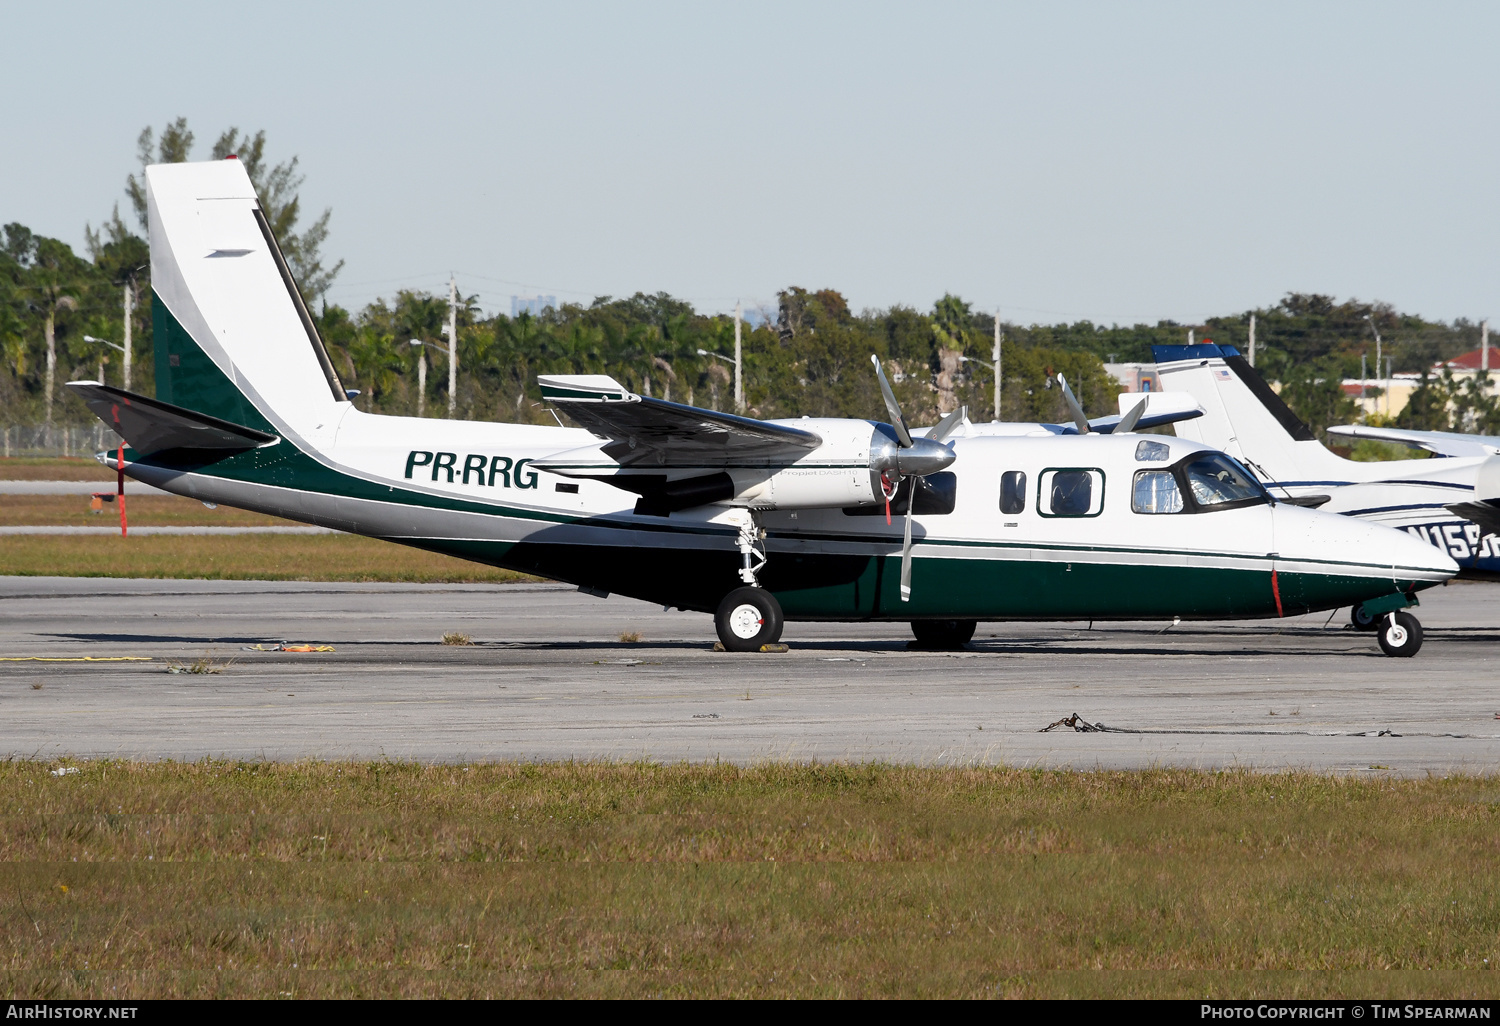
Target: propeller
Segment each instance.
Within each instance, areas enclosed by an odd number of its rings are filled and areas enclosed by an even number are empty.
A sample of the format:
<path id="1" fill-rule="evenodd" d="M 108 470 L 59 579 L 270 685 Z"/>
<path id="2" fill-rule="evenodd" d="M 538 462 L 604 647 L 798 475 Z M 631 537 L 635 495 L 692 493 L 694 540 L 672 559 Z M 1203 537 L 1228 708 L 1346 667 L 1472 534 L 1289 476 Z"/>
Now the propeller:
<path id="1" fill-rule="evenodd" d="M 872 454 L 872 467 L 881 470 L 882 485 L 894 471 L 895 479 L 886 496 L 887 522 L 890 516 L 890 500 L 895 494 L 901 480 L 908 478 L 922 478 L 945 469 L 955 458 L 953 451 L 942 443 L 966 417 L 967 408 L 963 407 L 946 416 L 925 437 L 913 438 L 878 358 L 872 354 L 872 361 L 897 441 L 895 451 L 882 454 Z M 904 528 L 900 593 L 902 602 L 910 601 L 912 521 L 916 490 L 915 479 L 909 492 Z"/>
<path id="2" fill-rule="evenodd" d="M 1117 434 L 1126 434 L 1132 432 L 1146 411 L 1149 401 L 1149 393 L 1121 419 L 1114 429 L 1112 433 Z"/>
<path id="3" fill-rule="evenodd" d="M 1086 434 L 1090 432 L 1089 422 L 1080 404 L 1062 373 L 1058 373 L 1056 377 L 1061 387 L 1064 399 L 1080 434 Z"/>

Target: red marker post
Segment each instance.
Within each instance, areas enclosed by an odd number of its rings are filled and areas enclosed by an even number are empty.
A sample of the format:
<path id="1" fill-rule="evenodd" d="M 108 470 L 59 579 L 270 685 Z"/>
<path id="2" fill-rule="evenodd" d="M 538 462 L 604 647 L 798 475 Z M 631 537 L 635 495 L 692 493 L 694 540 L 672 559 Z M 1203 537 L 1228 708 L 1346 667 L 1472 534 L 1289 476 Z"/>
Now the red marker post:
<path id="1" fill-rule="evenodd" d="M 124 463 L 123 452 L 124 448 L 123 443 L 119 446 L 117 453 L 117 495 L 116 500 L 119 507 L 121 533 L 122 537 L 127 537 L 127 521 L 125 503 L 124 487 L 125 477 L 123 469 Z"/>

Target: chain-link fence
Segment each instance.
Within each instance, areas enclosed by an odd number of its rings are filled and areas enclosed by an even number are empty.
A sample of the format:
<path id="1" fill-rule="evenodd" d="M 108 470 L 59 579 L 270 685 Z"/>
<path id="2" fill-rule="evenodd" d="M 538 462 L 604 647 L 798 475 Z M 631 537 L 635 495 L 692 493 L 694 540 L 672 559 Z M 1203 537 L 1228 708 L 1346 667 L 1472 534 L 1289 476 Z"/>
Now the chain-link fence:
<path id="1" fill-rule="evenodd" d="M 41 425 L 12 425 L 0 429 L 0 457 L 48 457 L 89 456 L 102 450 L 116 447 L 120 442 L 120 438 L 100 421 L 91 426 Z"/>

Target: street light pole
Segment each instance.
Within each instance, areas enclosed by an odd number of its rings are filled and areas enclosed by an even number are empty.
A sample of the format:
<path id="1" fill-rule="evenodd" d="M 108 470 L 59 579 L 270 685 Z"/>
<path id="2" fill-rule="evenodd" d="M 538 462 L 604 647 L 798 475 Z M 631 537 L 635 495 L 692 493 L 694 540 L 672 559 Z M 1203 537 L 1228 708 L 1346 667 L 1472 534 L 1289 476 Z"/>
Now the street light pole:
<path id="1" fill-rule="evenodd" d="M 735 339 L 734 362 L 735 371 L 734 386 L 734 394 L 736 413 L 744 414 L 745 405 L 742 384 L 742 312 L 741 303 L 737 300 L 735 311 Z"/>
<path id="2" fill-rule="evenodd" d="M 1000 312 L 997 307 L 994 322 L 994 343 L 992 356 L 994 364 L 994 421 L 998 423 L 1001 419 L 1002 375 L 1002 340 L 1003 336 L 1000 318 Z"/>
<path id="3" fill-rule="evenodd" d="M 448 337 L 448 413 L 450 420 L 456 416 L 456 379 L 457 365 L 456 342 L 456 280 L 450 274 L 449 318 L 444 332 Z"/>
<path id="4" fill-rule="evenodd" d="M 1383 366 L 1381 361 L 1382 341 L 1380 334 L 1371 314 L 1366 314 L 1365 318 L 1370 325 L 1377 343 L 1377 348 L 1375 368 L 1378 375 L 1382 372 Z M 1388 382 L 1382 380 L 1382 388 L 1385 396 L 1387 413 L 1389 410 Z"/>
<path id="5" fill-rule="evenodd" d="M 134 302 L 132 282 L 127 278 L 123 288 L 123 303 L 124 321 L 123 344 L 123 386 L 126 391 L 130 390 L 132 373 L 132 320 Z"/>

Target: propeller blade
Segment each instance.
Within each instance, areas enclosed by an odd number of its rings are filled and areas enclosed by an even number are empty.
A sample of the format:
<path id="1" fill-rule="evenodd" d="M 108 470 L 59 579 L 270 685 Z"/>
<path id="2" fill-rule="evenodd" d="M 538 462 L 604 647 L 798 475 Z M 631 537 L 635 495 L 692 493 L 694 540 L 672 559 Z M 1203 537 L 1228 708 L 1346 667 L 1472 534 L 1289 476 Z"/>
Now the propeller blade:
<path id="1" fill-rule="evenodd" d="M 967 406 L 962 406 L 942 419 L 936 427 L 929 431 L 926 437 L 933 441 L 941 443 L 967 417 Z"/>
<path id="2" fill-rule="evenodd" d="M 1149 401 L 1149 393 L 1141 401 L 1125 415 L 1113 430 L 1113 434 L 1123 434 L 1132 432 L 1146 411 Z"/>
<path id="3" fill-rule="evenodd" d="M 912 511 L 915 504 L 915 480 L 913 480 L 911 488 L 908 494 L 908 506 L 905 521 L 900 582 L 900 594 L 902 602 L 909 602 L 911 593 L 911 585 Z"/>
<path id="4" fill-rule="evenodd" d="M 872 354 L 871 359 L 875 369 L 889 416 L 901 447 L 909 449 L 912 445 L 912 439 L 899 406 L 877 356 Z"/>
<path id="5" fill-rule="evenodd" d="M 1080 434 L 1089 433 L 1090 429 L 1087 418 L 1074 394 L 1063 375 L 1059 373 L 1056 377 L 1061 386 L 1064 398 Z"/>

